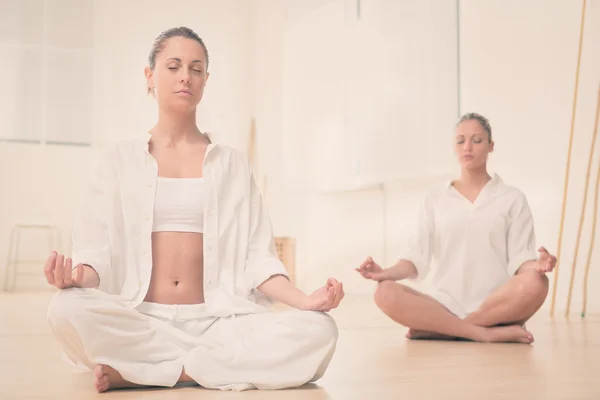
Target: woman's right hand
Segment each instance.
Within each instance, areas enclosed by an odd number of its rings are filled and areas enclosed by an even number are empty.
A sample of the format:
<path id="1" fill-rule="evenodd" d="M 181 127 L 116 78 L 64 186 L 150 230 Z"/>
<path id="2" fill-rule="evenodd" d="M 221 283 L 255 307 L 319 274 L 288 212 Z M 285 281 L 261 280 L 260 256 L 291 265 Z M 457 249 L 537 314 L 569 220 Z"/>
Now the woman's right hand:
<path id="1" fill-rule="evenodd" d="M 82 264 L 77 265 L 75 269 L 72 268 L 72 258 L 66 258 L 66 261 L 64 255 L 60 255 L 55 252 L 52 252 L 46 262 L 44 269 L 45 276 L 49 284 L 59 289 L 64 289 L 74 287 L 96 287 L 99 282 L 99 278 L 96 272 L 91 268 Z"/>

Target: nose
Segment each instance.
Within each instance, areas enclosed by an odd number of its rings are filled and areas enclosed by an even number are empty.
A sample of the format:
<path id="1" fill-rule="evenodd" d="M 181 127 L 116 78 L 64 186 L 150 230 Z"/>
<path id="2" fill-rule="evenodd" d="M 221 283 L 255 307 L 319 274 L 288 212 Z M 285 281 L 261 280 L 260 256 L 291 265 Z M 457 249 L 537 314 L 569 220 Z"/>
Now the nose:
<path id="1" fill-rule="evenodd" d="M 190 81 L 190 76 L 191 76 L 190 72 L 188 68 L 181 68 L 182 74 L 179 80 L 183 83 L 189 83 Z"/>
<path id="2" fill-rule="evenodd" d="M 472 144 L 470 140 L 465 140 L 465 142 L 463 148 L 466 151 L 470 151 L 472 148 Z"/>

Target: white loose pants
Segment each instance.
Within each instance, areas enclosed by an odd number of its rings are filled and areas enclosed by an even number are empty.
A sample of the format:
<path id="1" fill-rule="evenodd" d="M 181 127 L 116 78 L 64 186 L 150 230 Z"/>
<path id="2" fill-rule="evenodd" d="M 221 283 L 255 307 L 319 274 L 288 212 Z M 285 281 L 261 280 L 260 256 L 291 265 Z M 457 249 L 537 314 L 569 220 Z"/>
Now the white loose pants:
<path id="1" fill-rule="evenodd" d="M 97 290 L 71 288 L 59 292 L 51 301 L 48 311 L 48 319 L 57 340 L 68 357 L 74 362 L 92 369 L 99 364 L 107 365 L 118 371 L 125 380 L 142 385 L 171 387 L 176 384 L 184 367 L 187 375 L 205 388 L 225 390 L 276 389 L 295 387 L 318 380 L 324 373 L 334 353 L 338 336 L 337 326 L 332 318 L 325 313 L 297 310 L 232 316 L 224 318 L 208 317 L 204 311 L 204 305 L 167 305 L 143 302 L 136 310 L 127 306 L 117 297 Z"/>

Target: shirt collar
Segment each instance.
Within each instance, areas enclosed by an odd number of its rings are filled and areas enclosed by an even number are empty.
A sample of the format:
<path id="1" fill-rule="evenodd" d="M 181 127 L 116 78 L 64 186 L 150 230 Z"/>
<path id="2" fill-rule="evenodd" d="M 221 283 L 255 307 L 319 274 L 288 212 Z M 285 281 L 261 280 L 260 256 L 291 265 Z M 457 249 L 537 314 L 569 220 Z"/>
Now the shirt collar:
<path id="1" fill-rule="evenodd" d="M 503 181 L 500 176 L 496 173 L 492 173 L 491 176 L 491 180 L 485 185 L 488 187 L 495 186 L 503 183 Z M 449 179 L 445 184 L 445 188 L 452 188 L 453 179 Z"/>
<path id="2" fill-rule="evenodd" d="M 215 135 L 211 133 L 206 133 L 206 135 L 209 139 L 210 142 L 208 146 L 208 150 L 212 149 L 212 148 L 217 146 L 217 142 L 215 140 Z M 145 138 L 144 145 L 146 146 L 146 150 L 148 150 L 148 146 L 151 139 L 152 135 L 149 131 L 145 133 Z"/>

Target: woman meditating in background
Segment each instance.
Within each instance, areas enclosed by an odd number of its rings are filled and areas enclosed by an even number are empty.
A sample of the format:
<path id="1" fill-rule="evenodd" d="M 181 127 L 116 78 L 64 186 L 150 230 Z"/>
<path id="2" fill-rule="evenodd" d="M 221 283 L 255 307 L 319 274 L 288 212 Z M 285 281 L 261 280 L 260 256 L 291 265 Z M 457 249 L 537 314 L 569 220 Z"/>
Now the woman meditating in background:
<path id="1" fill-rule="evenodd" d="M 426 195 L 420 210 L 417 229 L 410 243 L 408 252 L 393 266 L 382 270 L 370 257 L 357 269 L 364 278 L 379 282 L 374 299 L 381 310 L 396 322 L 410 328 L 407 337 L 411 339 L 448 339 L 461 338 L 484 342 L 510 342 L 533 343 L 533 335 L 524 329 L 524 324 L 542 305 L 548 293 L 548 279 L 546 274 L 554 268 L 557 259 L 541 247 L 539 257 L 536 251 L 533 218 L 526 198 L 521 191 L 504 183 L 498 175 L 490 176 L 487 170 L 487 158 L 494 148 L 490 124 L 483 116 L 473 113 L 462 117 L 456 128 L 455 152 L 461 166 L 460 178 L 442 187 L 431 191 Z M 432 269 L 432 291 L 427 295 L 395 282 L 405 279 L 423 280 Z"/>
<path id="2" fill-rule="evenodd" d="M 223 390 L 278 389 L 298 386 L 322 378 L 335 351 L 338 332 L 335 322 L 326 312 L 338 306 L 344 295 L 342 284 L 332 278 L 309 296 L 293 286 L 275 250 L 270 220 L 246 160 L 237 150 L 213 142 L 196 127 L 196 109 L 201 100 L 208 77 L 209 56 L 202 39 L 190 29 L 182 27 L 163 32 L 154 43 L 145 72 L 149 91 L 157 100 L 159 112 L 157 124 L 139 140 L 123 141 L 104 152 L 95 168 L 74 223 L 72 259 L 52 252 L 44 268 L 47 281 L 60 289 L 49 305 L 48 318 L 56 339 L 71 360 L 93 369 L 95 388 L 101 392 L 112 388 L 146 386 L 173 386 L 177 383 L 194 381 L 203 387 Z M 295 309 L 272 313 L 267 306 L 276 300 Z"/>

